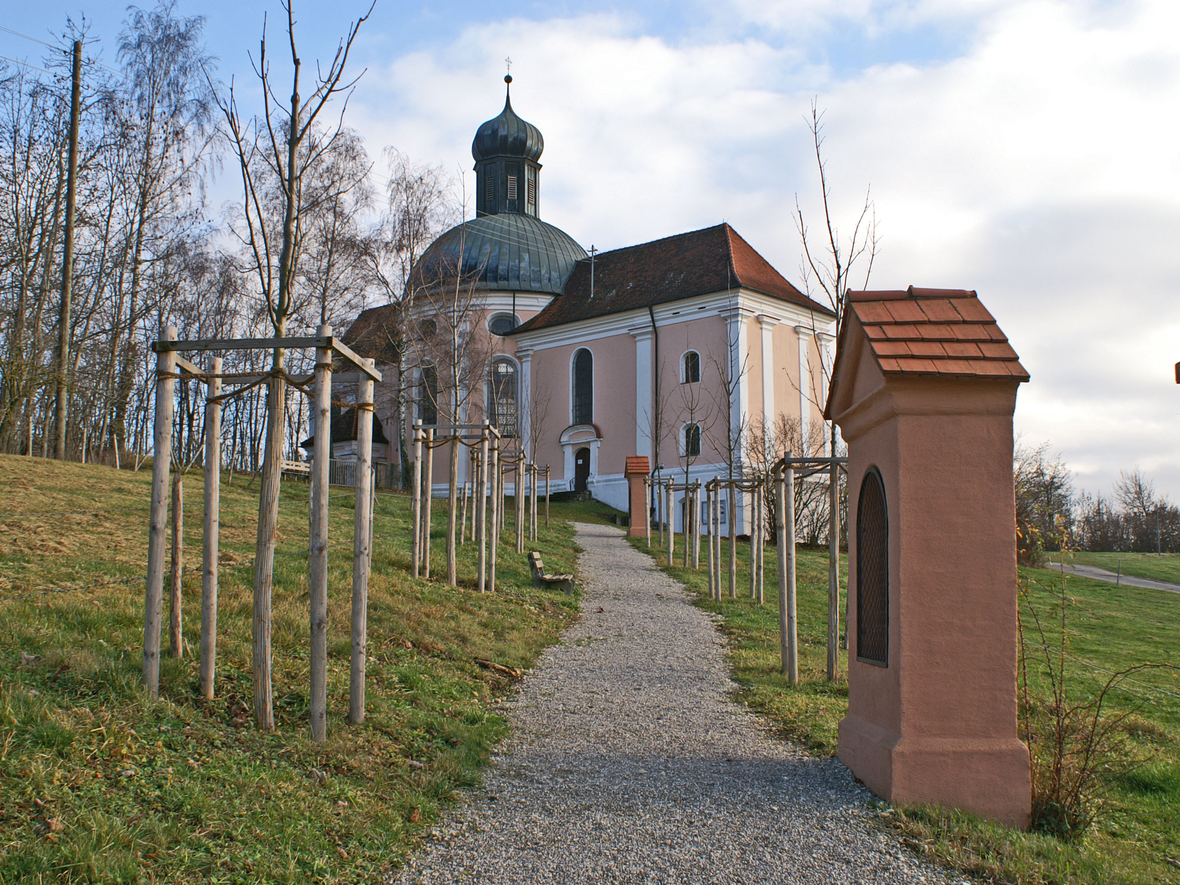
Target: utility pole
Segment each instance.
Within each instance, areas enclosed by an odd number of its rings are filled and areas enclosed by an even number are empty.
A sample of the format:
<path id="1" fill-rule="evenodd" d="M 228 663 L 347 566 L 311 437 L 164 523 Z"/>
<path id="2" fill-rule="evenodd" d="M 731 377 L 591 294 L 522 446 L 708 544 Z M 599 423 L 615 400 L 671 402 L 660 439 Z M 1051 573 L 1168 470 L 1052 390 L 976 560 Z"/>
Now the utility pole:
<path id="1" fill-rule="evenodd" d="M 71 118 L 70 122 L 65 231 L 62 272 L 55 408 L 55 459 L 64 460 L 66 456 L 68 405 L 68 373 L 70 357 L 70 339 L 72 284 L 72 267 L 78 161 L 78 145 L 80 118 L 81 68 L 82 44 L 80 40 L 73 43 Z"/>

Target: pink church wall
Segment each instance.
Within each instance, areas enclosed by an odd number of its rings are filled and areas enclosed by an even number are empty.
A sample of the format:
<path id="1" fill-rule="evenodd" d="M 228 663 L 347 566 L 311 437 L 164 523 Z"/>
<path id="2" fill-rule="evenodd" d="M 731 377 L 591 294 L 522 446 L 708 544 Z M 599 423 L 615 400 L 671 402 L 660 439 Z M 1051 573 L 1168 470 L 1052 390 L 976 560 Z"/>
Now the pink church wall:
<path id="1" fill-rule="evenodd" d="M 725 459 L 725 413 L 718 403 L 725 400 L 718 373 L 718 364 L 724 369 L 728 358 L 725 320 L 720 316 L 713 316 L 660 326 L 660 360 L 663 365 L 660 376 L 665 432 L 659 446 L 660 459 L 666 468 L 683 468 L 684 460 L 680 453 L 681 428 L 692 417 L 702 428 L 701 454 L 693 459 L 694 465 L 716 463 Z M 681 384 L 681 361 L 686 350 L 695 350 L 700 356 L 701 381 L 696 384 Z"/>

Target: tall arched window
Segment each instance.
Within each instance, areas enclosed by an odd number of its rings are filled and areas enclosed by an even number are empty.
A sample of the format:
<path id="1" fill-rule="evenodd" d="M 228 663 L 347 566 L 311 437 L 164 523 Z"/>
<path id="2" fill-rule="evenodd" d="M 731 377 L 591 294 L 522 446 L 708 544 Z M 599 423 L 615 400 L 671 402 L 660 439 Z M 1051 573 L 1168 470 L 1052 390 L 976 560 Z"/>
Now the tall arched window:
<path id="1" fill-rule="evenodd" d="M 863 477 L 857 508 L 856 601 L 857 623 L 856 635 L 857 639 L 856 656 L 859 661 L 888 667 L 889 653 L 889 536 L 888 513 L 882 476 L 873 467 Z"/>
<path id="2" fill-rule="evenodd" d="M 576 352 L 573 361 L 573 399 L 572 424 L 589 424 L 593 422 L 593 357 L 590 351 L 583 348 Z"/>
<path id="3" fill-rule="evenodd" d="M 695 383 L 699 382 L 701 377 L 700 368 L 700 356 L 698 352 L 690 350 L 684 353 L 682 363 L 682 373 L 681 383 Z"/>
<path id="4" fill-rule="evenodd" d="M 694 423 L 689 423 L 683 426 L 683 454 L 688 457 L 697 456 L 701 455 L 701 430 L 698 424 Z"/>
<path id="5" fill-rule="evenodd" d="M 419 388 L 419 419 L 426 425 L 436 425 L 438 421 L 438 380 L 436 368 L 428 365 L 421 368 L 421 378 Z"/>
<path id="6" fill-rule="evenodd" d="M 518 374 L 516 364 L 508 357 L 497 357 L 492 361 L 488 388 L 488 421 L 505 437 L 517 436 L 518 400 Z"/>

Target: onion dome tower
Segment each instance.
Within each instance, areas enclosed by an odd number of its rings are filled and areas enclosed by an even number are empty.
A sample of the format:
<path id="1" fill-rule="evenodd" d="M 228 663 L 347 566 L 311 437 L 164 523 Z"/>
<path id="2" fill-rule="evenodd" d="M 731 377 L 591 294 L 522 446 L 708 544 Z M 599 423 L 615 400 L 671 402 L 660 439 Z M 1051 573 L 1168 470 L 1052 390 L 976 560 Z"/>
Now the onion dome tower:
<path id="1" fill-rule="evenodd" d="M 476 217 L 506 213 L 521 213 L 536 217 L 538 213 L 538 176 L 541 165 L 538 161 L 545 145 L 538 127 L 521 119 L 512 108 L 510 98 L 511 75 L 506 75 L 506 103 L 500 115 L 481 124 L 471 145 L 477 177 Z"/>
<path id="2" fill-rule="evenodd" d="M 511 78 L 508 74 L 505 106 L 499 115 L 479 126 L 472 145 L 476 176 L 476 218 L 446 231 L 428 248 L 419 261 L 414 272 L 415 285 L 430 285 L 430 281 L 453 277 L 457 268 L 466 279 L 475 278 L 481 290 L 560 294 L 576 263 L 588 254 L 571 236 L 538 218 L 540 158 L 544 144 L 540 129 L 517 116 L 510 103 Z"/>

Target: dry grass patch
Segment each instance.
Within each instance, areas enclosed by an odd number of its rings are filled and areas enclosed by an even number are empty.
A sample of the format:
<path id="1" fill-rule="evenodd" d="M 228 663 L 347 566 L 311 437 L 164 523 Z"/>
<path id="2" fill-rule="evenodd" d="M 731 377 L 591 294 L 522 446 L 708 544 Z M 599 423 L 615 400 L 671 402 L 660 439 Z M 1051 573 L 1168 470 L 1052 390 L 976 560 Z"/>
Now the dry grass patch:
<path id="1" fill-rule="evenodd" d="M 366 724 L 356 728 L 346 724 L 353 510 L 351 490 L 332 490 L 329 578 L 329 740 L 319 747 L 308 740 L 307 486 L 284 485 L 275 571 L 274 683 L 276 732 L 259 733 L 249 717 L 253 552 L 258 489 L 240 477 L 223 484 L 220 623 L 217 700 L 200 700 L 196 656 L 161 661 L 161 699 L 150 702 L 140 688 L 142 620 L 150 474 L 5 456 L 0 458 L 0 650 L 0 882 L 374 882 L 409 849 L 458 789 L 471 785 L 506 725 L 488 704 L 513 683 L 474 664 L 478 657 L 526 669 L 576 615 L 577 599 L 532 587 L 527 565 L 504 536 L 495 595 L 475 593 L 472 547 L 460 559 L 461 588 L 409 579 L 409 499 L 389 493 L 378 496 L 375 513 Z M 198 648 L 202 505 L 201 476 L 191 472 L 185 481 L 185 637 L 189 649 Z M 572 572 L 576 560 L 572 528 L 556 519 L 537 545 L 547 559 Z M 435 507 L 435 552 L 444 551 L 445 507 Z"/>

